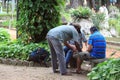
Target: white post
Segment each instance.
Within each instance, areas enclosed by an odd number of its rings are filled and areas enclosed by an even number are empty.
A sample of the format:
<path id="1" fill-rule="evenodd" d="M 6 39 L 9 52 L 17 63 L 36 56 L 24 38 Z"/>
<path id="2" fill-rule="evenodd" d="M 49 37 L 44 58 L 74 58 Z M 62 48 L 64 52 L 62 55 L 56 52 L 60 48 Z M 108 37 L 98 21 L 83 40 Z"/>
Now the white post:
<path id="1" fill-rule="evenodd" d="M 2 14 L 2 5 L 1 7 L 1 11 L 0 11 Z"/>
<path id="2" fill-rule="evenodd" d="M 13 18 L 13 16 L 15 8 L 15 0 L 12 0 L 12 12 L 11 10 L 12 14 L 12 19 L 10 19 L 9 24 L 9 29 L 11 29 Z"/>
<path id="3" fill-rule="evenodd" d="M 12 19 L 13 21 L 13 16 L 15 8 L 15 0 L 12 0 Z"/>

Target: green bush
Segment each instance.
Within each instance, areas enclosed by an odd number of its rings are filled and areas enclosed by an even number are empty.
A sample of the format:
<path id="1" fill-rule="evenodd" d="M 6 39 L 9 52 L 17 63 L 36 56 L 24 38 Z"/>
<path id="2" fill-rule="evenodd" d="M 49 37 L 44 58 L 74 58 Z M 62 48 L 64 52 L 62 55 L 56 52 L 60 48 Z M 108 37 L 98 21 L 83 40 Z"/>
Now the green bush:
<path id="1" fill-rule="evenodd" d="M 114 27 L 117 31 L 119 34 L 120 36 L 120 21 L 119 23 L 120 18 L 115 18 L 113 19 L 109 19 L 109 25 L 110 27 Z"/>
<path id="2" fill-rule="evenodd" d="M 15 28 L 16 26 L 16 20 L 11 21 L 9 20 L 6 21 L 1 24 L 5 27 L 9 27 L 7 26 L 11 25 L 11 27 Z"/>
<path id="3" fill-rule="evenodd" d="M 88 74 L 87 74 L 89 78 L 89 80 L 120 80 L 120 68 L 119 70 L 120 66 L 120 58 L 116 59 L 110 59 L 104 62 L 97 65 L 97 67 L 93 68 L 91 72 Z"/>
<path id="4" fill-rule="evenodd" d="M 71 22 L 72 21 L 71 14 L 70 15 L 69 11 L 64 12 L 66 11 L 62 12 L 61 15 L 65 18 L 66 22 Z"/>
<path id="5" fill-rule="evenodd" d="M 31 43 L 26 45 L 24 44 L 19 43 L 21 42 L 15 41 L 14 42 L 4 43 L 0 45 L 0 57 L 6 58 L 10 58 L 14 59 L 14 58 L 22 60 L 27 60 L 29 55 L 31 52 L 39 47 L 45 48 L 45 49 L 49 51 L 48 47 L 46 42 L 38 43 Z"/>
<path id="6" fill-rule="evenodd" d="M 18 25 L 17 30 L 18 28 L 18 34 L 19 38 L 21 38 L 25 43 L 32 42 L 38 43 L 45 40 L 46 35 L 47 33 L 50 29 L 55 27 L 59 25 L 60 24 L 61 14 L 60 15 L 61 9 L 65 8 L 64 7 L 64 4 L 65 0 L 19 0 L 19 12 L 20 10 L 19 14 Z"/>
<path id="7" fill-rule="evenodd" d="M 2 28 L 0 28 L 0 42 L 3 42 L 10 41 L 10 35 L 6 29 Z"/>
<path id="8" fill-rule="evenodd" d="M 118 18 L 119 14 L 119 8 L 118 8 L 115 6 L 109 6 L 109 13 L 113 13 L 112 11 L 114 11 L 114 13 L 112 16 L 114 16 L 114 18 Z M 109 16 L 111 17 L 111 15 Z"/>
<path id="9" fill-rule="evenodd" d="M 76 9 L 71 9 L 70 11 L 72 18 L 73 16 L 74 21 L 78 21 L 82 18 L 89 18 L 92 13 L 91 12 L 90 8 L 88 7 L 83 7 L 81 6 Z"/>
<path id="10" fill-rule="evenodd" d="M 104 21 L 105 17 L 106 16 L 102 13 L 96 13 L 92 15 L 91 14 L 91 18 L 94 25 L 98 27 L 99 30 L 100 28 L 100 23 Z"/>

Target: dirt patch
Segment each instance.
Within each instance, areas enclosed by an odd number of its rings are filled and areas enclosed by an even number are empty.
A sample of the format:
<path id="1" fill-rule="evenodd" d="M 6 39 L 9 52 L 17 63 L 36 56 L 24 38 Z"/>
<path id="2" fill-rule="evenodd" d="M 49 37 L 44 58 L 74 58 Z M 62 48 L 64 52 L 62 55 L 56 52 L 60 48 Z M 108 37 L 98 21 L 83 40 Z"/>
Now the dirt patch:
<path id="1" fill-rule="evenodd" d="M 12 40 L 16 39 L 16 33 L 17 35 L 16 31 L 17 33 L 16 29 L 7 29 L 10 35 Z"/>
<path id="2" fill-rule="evenodd" d="M 54 74 L 52 71 L 51 66 L 50 68 L 40 67 L 32 67 L 18 66 L 6 65 L 2 64 L 2 66 L 0 63 L 0 79 L 3 80 L 87 80 L 87 79 L 86 75 L 76 74 L 72 74 L 72 76 L 62 76 L 58 73 Z"/>

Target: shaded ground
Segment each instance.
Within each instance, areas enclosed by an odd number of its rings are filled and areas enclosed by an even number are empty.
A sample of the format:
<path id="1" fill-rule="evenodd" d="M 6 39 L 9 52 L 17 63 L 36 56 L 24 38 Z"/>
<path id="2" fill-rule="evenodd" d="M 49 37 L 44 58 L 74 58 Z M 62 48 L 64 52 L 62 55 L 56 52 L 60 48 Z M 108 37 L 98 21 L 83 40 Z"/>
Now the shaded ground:
<path id="1" fill-rule="evenodd" d="M 20 66 L 16 66 L 8 65 L 0 64 L 0 79 L 3 80 L 87 80 L 87 78 L 86 74 L 72 74 L 72 76 L 60 76 L 59 72 L 58 74 L 53 74 L 52 71 L 51 67 L 47 68 L 41 67 L 30 67 Z M 107 57 L 110 57 L 110 54 L 115 51 L 117 51 L 117 52 L 113 57 L 117 58 L 118 57 L 120 56 L 120 54 L 119 56 L 120 51 L 118 51 L 112 47 L 114 47 L 113 45 L 111 48 L 107 48 Z M 7 31 L 11 34 L 11 38 L 14 39 L 16 38 L 16 31 L 14 30 L 9 30 Z M 89 70 L 90 68 L 90 66 L 86 66 L 86 69 Z M 83 68 L 85 68 L 84 65 Z M 108 46 L 110 47 L 109 44 Z"/>

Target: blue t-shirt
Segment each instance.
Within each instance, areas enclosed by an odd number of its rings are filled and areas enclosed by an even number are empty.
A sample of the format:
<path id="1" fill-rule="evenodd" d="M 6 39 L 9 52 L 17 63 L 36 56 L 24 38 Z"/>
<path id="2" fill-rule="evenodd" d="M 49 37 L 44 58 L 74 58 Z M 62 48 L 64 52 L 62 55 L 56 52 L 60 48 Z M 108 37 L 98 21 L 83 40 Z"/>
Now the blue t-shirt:
<path id="1" fill-rule="evenodd" d="M 92 50 L 90 52 L 90 56 L 94 58 L 105 58 L 106 56 L 106 41 L 104 37 L 100 32 L 97 31 L 92 34 L 91 35 L 88 41 L 88 44 L 93 46 Z"/>

